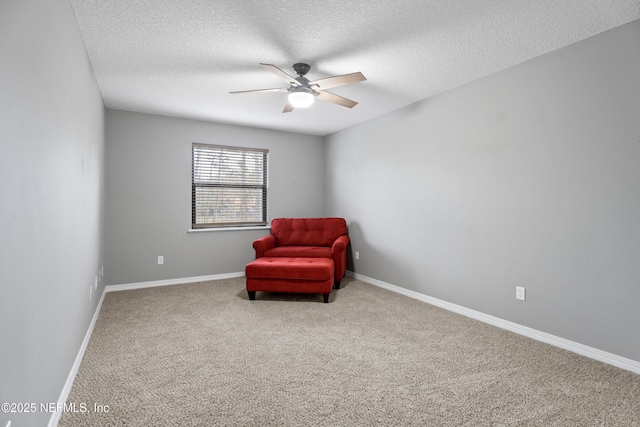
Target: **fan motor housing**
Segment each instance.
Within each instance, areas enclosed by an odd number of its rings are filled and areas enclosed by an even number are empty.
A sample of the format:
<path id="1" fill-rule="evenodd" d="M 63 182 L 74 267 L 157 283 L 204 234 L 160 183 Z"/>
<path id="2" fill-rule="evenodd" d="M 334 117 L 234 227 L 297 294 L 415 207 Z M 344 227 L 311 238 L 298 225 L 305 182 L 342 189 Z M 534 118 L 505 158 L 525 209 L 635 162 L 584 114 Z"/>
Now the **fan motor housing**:
<path id="1" fill-rule="evenodd" d="M 307 74 L 310 69 L 310 65 L 309 65 L 305 63 L 297 63 L 293 65 L 294 72 L 295 71 L 299 76 L 303 76 Z"/>

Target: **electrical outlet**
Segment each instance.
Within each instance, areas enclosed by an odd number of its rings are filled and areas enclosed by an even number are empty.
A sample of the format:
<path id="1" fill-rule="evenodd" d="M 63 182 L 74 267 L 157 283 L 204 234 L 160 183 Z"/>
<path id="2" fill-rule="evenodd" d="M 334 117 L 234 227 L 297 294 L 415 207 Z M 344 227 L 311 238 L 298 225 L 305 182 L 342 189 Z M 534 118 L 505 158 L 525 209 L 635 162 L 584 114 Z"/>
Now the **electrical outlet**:
<path id="1" fill-rule="evenodd" d="M 158 265 L 160 265 L 164 264 L 164 257 L 162 256 L 158 256 Z"/>
<path id="2" fill-rule="evenodd" d="M 516 299 L 524 301 L 525 299 L 525 288 L 523 287 L 516 286 Z"/>
<path id="3" fill-rule="evenodd" d="M 94 290 L 97 290 L 98 284 L 98 276 L 95 276 L 94 286 Z"/>
<path id="4" fill-rule="evenodd" d="M 358 260 L 359 260 L 359 251 L 355 251 L 355 259 Z"/>

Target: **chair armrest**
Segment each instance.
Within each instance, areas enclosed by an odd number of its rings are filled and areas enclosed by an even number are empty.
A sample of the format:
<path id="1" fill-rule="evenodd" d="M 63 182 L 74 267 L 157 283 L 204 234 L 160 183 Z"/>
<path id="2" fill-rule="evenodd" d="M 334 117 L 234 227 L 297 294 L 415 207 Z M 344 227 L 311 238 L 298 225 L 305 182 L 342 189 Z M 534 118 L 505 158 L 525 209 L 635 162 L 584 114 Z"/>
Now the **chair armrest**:
<path id="1" fill-rule="evenodd" d="M 332 246 L 332 254 L 340 253 L 344 251 L 346 251 L 349 241 L 349 237 L 346 235 L 342 235 L 337 238 L 334 242 Z"/>
<path id="2" fill-rule="evenodd" d="M 258 239 L 253 242 L 253 247 L 256 253 L 256 259 L 264 256 L 264 253 L 268 250 L 274 248 L 276 243 L 275 236 L 271 234 L 269 234 Z"/>
<path id="3" fill-rule="evenodd" d="M 332 246 L 332 257 L 334 261 L 335 269 L 335 281 L 339 282 L 344 276 L 346 270 L 347 254 L 347 247 L 350 240 L 348 235 L 342 235 L 337 238 L 334 242 Z"/>

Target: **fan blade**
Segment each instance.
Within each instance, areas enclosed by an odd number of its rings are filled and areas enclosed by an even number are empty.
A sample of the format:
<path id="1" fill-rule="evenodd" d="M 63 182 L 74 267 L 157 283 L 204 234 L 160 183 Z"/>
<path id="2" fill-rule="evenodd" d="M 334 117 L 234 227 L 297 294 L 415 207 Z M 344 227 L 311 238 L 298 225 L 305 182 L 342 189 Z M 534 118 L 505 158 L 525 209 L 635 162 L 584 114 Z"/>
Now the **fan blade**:
<path id="1" fill-rule="evenodd" d="M 285 88 L 274 88 L 272 89 L 266 89 L 252 90 L 240 91 L 228 92 L 231 94 L 252 93 L 259 92 L 286 92 L 289 90 Z"/>
<path id="2" fill-rule="evenodd" d="M 294 108 L 291 104 L 291 103 L 287 101 L 283 110 L 283 114 L 284 113 L 292 112 Z"/>
<path id="3" fill-rule="evenodd" d="M 323 90 L 341 86 L 350 84 L 355 83 L 366 80 L 365 76 L 360 72 L 356 72 L 354 73 L 337 76 L 330 77 L 317 80 L 310 82 L 309 85 L 318 85 L 320 90 Z"/>
<path id="4" fill-rule="evenodd" d="M 289 75 L 277 67 L 271 64 L 267 64 L 261 63 L 259 64 L 268 70 L 291 85 L 298 86 L 300 86 L 300 83 L 293 77 Z"/>
<path id="5" fill-rule="evenodd" d="M 352 108 L 359 103 L 342 97 L 329 92 L 321 91 L 316 91 L 316 98 L 322 101 L 328 102 L 343 106 L 348 108 Z"/>

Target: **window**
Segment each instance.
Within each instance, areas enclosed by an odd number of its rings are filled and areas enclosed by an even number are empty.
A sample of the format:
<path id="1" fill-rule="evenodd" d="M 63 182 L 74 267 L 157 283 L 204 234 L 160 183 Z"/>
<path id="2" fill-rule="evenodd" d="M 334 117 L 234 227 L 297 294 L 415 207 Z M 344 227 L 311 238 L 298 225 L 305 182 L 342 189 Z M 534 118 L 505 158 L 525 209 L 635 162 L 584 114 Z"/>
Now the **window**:
<path id="1" fill-rule="evenodd" d="M 238 226 L 258 226 L 267 224 L 267 158 L 268 150 L 201 144 L 193 143 L 192 148 L 192 228 L 204 228 Z"/>

